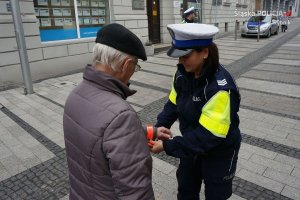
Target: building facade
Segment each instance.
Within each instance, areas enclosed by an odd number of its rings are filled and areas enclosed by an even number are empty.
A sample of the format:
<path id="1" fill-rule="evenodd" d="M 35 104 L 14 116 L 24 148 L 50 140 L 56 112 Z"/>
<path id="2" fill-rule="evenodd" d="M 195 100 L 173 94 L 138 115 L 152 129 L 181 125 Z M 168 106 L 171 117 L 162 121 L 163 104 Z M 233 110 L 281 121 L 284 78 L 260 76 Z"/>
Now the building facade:
<path id="1" fill-rule="evenodd" d="M 83 0 L 19 0 L 20 5 L 25 38 L 32 78 L 33 81 L 48 78 L 82 69 L 87 63 L 91 62 L 92 54 L 96 32 L 105 24 L 110 23 L 118 23 L 123 25 L 128 28 L 137 35 L 145 45 L 147 52 L 148 50 L 150 55 L 154 48 L 148 45 L 152 43 L 170 43 L 170 38 L 165 25 L 172 23 L 179 23 L 181 19 L 177 5 L 172 0 Z M 10 0 L 0 0 L 0 91 L 23 83 L 22 76 L 21 67 L 10 4 Z"/>
<path id="2" fill-rule="evenodd" d="M 284 12 L 291 11 L 291 17 L 299 17 L 300 15 L 299 11 L 300 5 L 299 6 L 300 1 L 298 0 L 257 0 L 258 10 L 275 11 L 279 11 Z"/>

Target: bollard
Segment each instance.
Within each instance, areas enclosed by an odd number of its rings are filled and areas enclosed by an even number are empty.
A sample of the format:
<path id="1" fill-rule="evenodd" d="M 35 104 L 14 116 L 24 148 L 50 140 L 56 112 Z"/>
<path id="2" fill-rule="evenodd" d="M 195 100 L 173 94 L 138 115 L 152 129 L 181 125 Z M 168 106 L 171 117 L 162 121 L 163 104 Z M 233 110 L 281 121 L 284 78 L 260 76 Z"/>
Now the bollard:
<path id="1" fill-rule="evenodd" d="M 257 38 L 257 42 L 259 42 L 260 36 L 260 19 L 258 22 L 258 31 Z"/>
<path id="2" fill-rule="evenodd" d="M 237 40 L 237 29 L 238 27 L 237 26 L 238 20 L 236 20 L 235 23 L 235 40 Z"/>

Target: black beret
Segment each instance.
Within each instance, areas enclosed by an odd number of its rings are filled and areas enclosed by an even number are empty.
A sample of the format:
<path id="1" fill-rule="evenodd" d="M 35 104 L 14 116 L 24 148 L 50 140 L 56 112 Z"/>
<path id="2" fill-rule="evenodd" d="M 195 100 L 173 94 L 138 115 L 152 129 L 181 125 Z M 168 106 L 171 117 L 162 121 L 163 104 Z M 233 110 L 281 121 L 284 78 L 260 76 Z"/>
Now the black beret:
<path id="1" fill-rule="evenodd" d="M 104 26 L 97 32 L 96 43 L 101 43 L 128 54 L 136 57 L 145 61 L 147 58 L 144 46 L 143 45 L 139 38 L 133 33 L 122 25 L 116 23 L 112 23 Z"/>

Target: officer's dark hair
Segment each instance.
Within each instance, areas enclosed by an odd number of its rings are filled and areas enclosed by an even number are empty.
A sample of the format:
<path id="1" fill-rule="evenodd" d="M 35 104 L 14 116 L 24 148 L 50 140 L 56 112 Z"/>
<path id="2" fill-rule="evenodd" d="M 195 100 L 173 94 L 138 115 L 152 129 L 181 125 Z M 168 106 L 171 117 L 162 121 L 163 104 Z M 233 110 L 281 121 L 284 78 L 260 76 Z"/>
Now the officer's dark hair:
<path id="1" fill-rule="evenodd" d="M 204 66 L 203 64 L 202 74 L 204 73 L 209 77 L 215 73 L 219 65 L 219 54 L 217 45 L 214 43 L 213 43 L 209 45 L 209 46 L 201 48 L 197 48 L 196 51 L 201 51 L 205 48 L 208 48 L 208 56 L 205 61 Z"/>

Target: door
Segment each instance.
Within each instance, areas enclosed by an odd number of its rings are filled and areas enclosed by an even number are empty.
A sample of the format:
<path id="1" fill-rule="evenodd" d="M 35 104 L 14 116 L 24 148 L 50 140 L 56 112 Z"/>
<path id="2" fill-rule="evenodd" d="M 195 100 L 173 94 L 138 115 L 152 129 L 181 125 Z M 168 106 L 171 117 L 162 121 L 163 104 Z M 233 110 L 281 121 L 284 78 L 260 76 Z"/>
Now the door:
<path id="1" fill-rule="evenodd" d="M 261 7 L 261 0 L 256 0 L 255 3 L 255 11 L 261 11 L 262 10 Z"/>
<path id="2" fill-rule="evenodd" d="M 149 41 L 153 43 L 153 44 L 162 42 L 161 41 L 160 36 L 160 19 L 159 4 L 159 0 L 147 0 L 147 7 L 148 25 L 149 37 Z"/>

